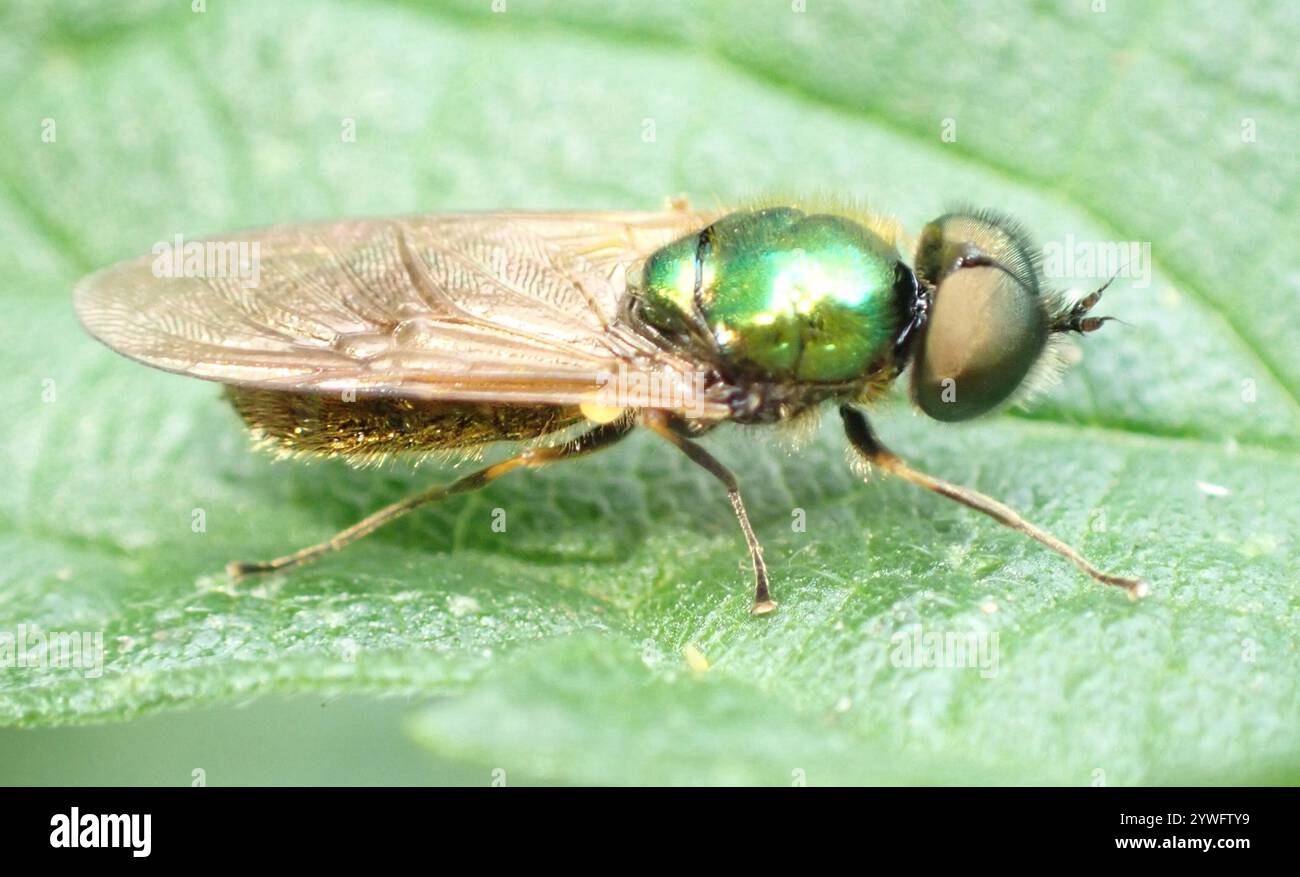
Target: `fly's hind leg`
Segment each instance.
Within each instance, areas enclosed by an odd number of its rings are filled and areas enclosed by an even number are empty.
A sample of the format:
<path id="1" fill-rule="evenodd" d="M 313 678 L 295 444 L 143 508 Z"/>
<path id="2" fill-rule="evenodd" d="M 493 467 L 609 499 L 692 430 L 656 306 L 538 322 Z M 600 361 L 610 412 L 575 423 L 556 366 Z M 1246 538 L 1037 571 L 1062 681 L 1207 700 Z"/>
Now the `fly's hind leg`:
<path id="1" fill-rule="evenodd" d="M 328 552 L 340 549 L 370 534 L 382 526 L 419 507 L 459 494 L 482 488 L 500 476 L 519 468 L 536 468 L 547 464 L 588 454 L 608 446 L 625 436 L 632 428 L 632 424 L 612 423 L 599 426 L 562 444 L 551 447 L 530 448 L 510 458 L 478 470 L 448 484 L 436 486 L 384 507 L 325 541 L 272 560 L 255 562 L 233 562 L 227 565 L 227 573 L 236 580 L 248 575 L 280 570 L 307 563 Z"/>
<path id="2" fill-rule="evenodd" d="M 755 582 L 755 595 L 751 613 L 756 616 L 773 612 L 778 606 L 769 593 L 768 575 L 761 548 L 751 525 L 733 473 L 701 446 L 673 430 L 668 418 L 663 412 L 651 410 L 643 414 L 643 422 L 647 427 L 679 448 L 695 463 L 708 471 L 721 481 L 727 490 L 728 497 L 742 529 L 750 552 Z"/>
<path id="3" fill-rule="evenodd" d="M 880 443 L 863 414 L 855 409 L 845 406 L 840 409 L 847 436 L 854 449 L 866 462 L 879 467 L 888 473 L 956 501 L 1036 540 L 1068 559 L 1097 582 L 1124 588 L 1131 600 L 1144 596 L 1148 590 L 1147 584 L 1139 579 L 1106 573 L 1088 562 L 1077 550 L 1048 532 L 1027 521 L 1004 503 L 976 491 L 941 480 L 912 468 Z"/>

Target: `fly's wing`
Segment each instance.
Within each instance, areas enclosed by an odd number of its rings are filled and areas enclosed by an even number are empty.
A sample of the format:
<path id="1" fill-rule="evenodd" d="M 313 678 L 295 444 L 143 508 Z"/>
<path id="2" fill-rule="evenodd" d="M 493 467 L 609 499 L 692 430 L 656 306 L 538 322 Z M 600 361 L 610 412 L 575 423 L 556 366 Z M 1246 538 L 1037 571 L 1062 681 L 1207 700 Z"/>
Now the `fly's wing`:
<path id="1" fill-rule="evenodd" d="M 114 350 L 156 368 L 242 386 L 305 392 L 391 395 L 427 400 L 572 405 L 590 402 L 610 376 L 633 370 L 670 398 L 694 399 L 694 416 L 725 416 L 721 403 L 699 400 L 698 387 L 677 386 L 693 374 L 691 364 L 663 351 L 621 324 L 618 313 L 628 267 L 663 245 L 708 223 L 710 216 L 684 211 L 658 213 L 450 214 L 275 227 L 173 246 L 158 245 L 152 255 L 115 265 L 81 280 L 75 291 L 76 312 L 89 332 Z"/>

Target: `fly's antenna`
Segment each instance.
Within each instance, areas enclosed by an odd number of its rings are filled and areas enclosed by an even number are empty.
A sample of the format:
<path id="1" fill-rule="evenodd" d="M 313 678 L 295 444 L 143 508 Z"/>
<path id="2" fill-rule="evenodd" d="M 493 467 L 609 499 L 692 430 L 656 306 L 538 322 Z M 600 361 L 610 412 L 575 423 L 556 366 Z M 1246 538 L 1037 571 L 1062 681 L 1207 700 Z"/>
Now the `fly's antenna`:
<path id="1" fill-rule="evenodd" d="M 1075 332 L 1081 334 L 1094 332 L 1107 322 L 1113 321 L 1120 322 L 1117 318 L 1106 316 L 1088 316 L 1091 309 L 1098 304 L 1104 292 L 1108 289 L 1123 270 L 1122 265 L 1102 286 L 1078 301 L 1055 318 L 1050 326 L 1053 333 L 1066 332 Z"/>

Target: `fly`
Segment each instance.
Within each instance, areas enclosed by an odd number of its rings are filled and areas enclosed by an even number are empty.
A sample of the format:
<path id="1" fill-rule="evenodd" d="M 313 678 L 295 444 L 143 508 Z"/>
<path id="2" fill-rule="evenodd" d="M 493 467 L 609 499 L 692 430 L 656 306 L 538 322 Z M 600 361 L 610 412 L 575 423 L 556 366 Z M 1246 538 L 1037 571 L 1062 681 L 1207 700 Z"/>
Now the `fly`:
<path id="1" fill-rule="evenodd" d="M 708 213 L 681 206 L 662 212 L 446 214 L 277 227 L 200 242 L 194 271 L 187 256 L 159 253 L 115 265 L 84 279 L 74 292 L 77 313 L 90 334 L 123 355 L 157 368 L 224 383 L 231 403 L 261 443 L 283 454 L 340 457 L 358 466 L 404 456 L 513 443 L 513 456 L 389 505 L 318 544 L 266 561 L 230 563 L 233 578 L 291 568 L 348 545 L 411 510 L 486 485 L 507 473 L 587 456 L 646 427 L 721 481 L 748 545 L 755 581 L 753 615 L 775 610 L 763 556 L 734 475 L 696 440 L 723 423 L 772 424 L 837 406 L 849 444 L 860 461 L 973 508 L 1061 553 L 1093 579 L 1141 597 L 1143 581 L 1100 571 L 1071 547 L 991 497 L 915 470 L 880 442 L 862 410 L 910 366 L 910 397 L 924 413 L 940 421 L 968 420 L 1003 405 L 1048 361 L 1060 336 L 1096 331 L 1107 319 L 1089 315 L 1105 287 L 1076 302 L 1044 288 L 1034 248 L 1016 222 L 989 211 L 948 213 L 924 226 L 910 267 L 900 258 L 888 226 L 849 210 L 821 211 L 786 205 Z"/>

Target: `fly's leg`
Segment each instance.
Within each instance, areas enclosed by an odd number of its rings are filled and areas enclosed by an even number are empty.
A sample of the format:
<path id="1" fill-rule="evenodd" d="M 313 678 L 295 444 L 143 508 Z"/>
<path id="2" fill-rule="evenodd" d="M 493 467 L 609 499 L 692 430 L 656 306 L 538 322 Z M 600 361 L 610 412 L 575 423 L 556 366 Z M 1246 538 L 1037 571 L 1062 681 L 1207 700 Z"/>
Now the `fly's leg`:
<path id="1" fill-rule="evenodd" d="M 236 580 L 248 575 L 280 570 L 310 562 L 325 553 L 340 549 L 370 534 L 382 526 L 419 507 L 453 496 L 482 488 L 497 478 L 518 468 L 534 468 L 588 454 L 608 446 L 627 435 L 633 426 L 624 422 L 600 426 L 559 445 L 551 447 L 530 448 L 513 457 L 478 470 L 448 484 L 435 486 L 384 507 L 325 541 L 268 561 L 254 562 L 232 562 L 226 566 L 228 574 Z"/>
<path id="2" fill-rule="evenodd" d="M 1124 588 L 1131 600 L 1146 596 L 1148 585 L 1139 579 L 1120 576 L 1101 571 L 1086 560 L 1079 552 L 1050 533 L 1025 520 L 1015 511 L 1001 502 L 979 492 L 943 481 L 912 468 L 881 444 L 863 414 L 855 409 L 845 406 L 840 411 L 850 443 L 865 461 L 895 476 L 954 500 L 1038 541 L 1073 562 L 1078 568 L 1098 582 Z"/>
<path id="3" fill-rule="evenodd" d="M 748 518 L 735 476 L 727 468 L 700 445 L 674 431 L 666 415 L 659 411 L 648 411 L 643 416 L 643 423 L 650 429 L 680 449 L 695 463 L 714 475 L 726 487 L 729 499 L 742 529 L 749 549 L 755 580 L 755 595 L 751 613 L 756 616 L 770 613 L 776 609 L 777 603 L 771 599 L 766 566 L 762 556 L 762 550 Z"/>

